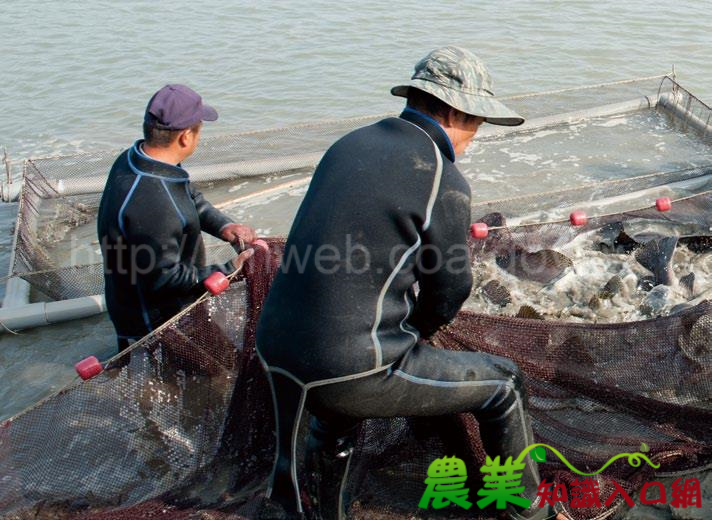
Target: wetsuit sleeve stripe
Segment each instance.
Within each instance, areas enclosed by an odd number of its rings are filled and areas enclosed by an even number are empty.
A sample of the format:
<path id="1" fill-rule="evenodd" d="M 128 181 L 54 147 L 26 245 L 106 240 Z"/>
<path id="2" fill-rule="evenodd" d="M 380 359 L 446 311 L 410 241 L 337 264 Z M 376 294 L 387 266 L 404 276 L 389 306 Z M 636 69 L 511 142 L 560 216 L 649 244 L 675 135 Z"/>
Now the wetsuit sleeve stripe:
<path id="1" fill-rule="evenodd" d="M 427 231 L 430 227 L 433 209 L 439 190 L 442 176 L 443 164 L 441 154 L 435 142 L 433 144 L 436 161 L 436 168 L 433 183 L 433 185 L 426 209 L 425 219 L 422 230 Z"/>
<path id="2" fill-rule="evenodd" d="M 124 213 L 126 208 L 138 185 L 141 179 L 141 175 L 137 175 L 132 186 L 123 202 L 121 207 L 118 213 L 118 225 L 122 235 L 126 238 L 126 233 L 124 225 Z"/>
<path id="3" fill-rule="evenodd" d="M 376 316 L 372 327 L 371 334 L 372 340 L 374 345 L 376 358 L 375 367 L 381 367 L 383 358 L 381 344 L 378 336 L 378 329 L 381 323 L 383 311 L 383 305 L 385 297 L 395 277 L 399 272 L 409 257 L 417 250 L 421 243 L 420 235 L 417 240 L 401 257 L 399 261 L 387 279 L 379 294 L 376 307 Z"/>

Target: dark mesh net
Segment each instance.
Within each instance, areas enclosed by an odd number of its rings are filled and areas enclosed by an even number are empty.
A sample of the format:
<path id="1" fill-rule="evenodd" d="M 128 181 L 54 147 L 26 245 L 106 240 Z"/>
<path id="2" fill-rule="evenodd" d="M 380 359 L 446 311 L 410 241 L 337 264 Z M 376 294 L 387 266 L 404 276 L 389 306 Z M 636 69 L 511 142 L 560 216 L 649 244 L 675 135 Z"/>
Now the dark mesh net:
<path id="1" fill-rule="evenodd" d="M 234 282 L 228 291 L 216 297 L 200 300 L 195 306 L 112 361 L 101 375 L 57 393 L 0 428 L 0 511 L 17 518 L 254 518 L 271 507 L 264 495 L 274 453 L 273 414 L 268 384 L 254 351 L 254 330 L 261 306 L 281 257 L 282 241 L 272 240 L 270 254 L 259 251 L 246 267 L 246 282 Z M 464 311 L 434 342 L 445 348 L 484 351 L 516 359 L 525 373 L 536 440 L 557 447 L 577 468 L 597 468 L 619 452 L 634 452 L 645 442 L 650 448 L 650 456 L 665 472 L 702 467 L 712 460 L 710 363 L 705 348 L 712 317 L 706 302 L 675 316 L 627 324 L 586 325 L 481 315 Z M 349 476 L 352 518 L 407 518 L 416 513 L 428 465 L 443 454 L 454 434 L 469 451 L 474 464 L 484 463 L 475 419 L 465 415 L 450 421 L 419 419 L 367 420 L 361 428 Z M 610 478 L 632 491 L 653 474 L 648 466 L 635 468 L 620 460 L 608 468 L 600 480 L 603 497 L 611 493 Z M 550 481 L 570 483 L 576 476 L 555 460 L 541 466 L 542 475 Z M 601 510 L 576 509 L 575 518 L 594 518 Z M 480 488 L 474 471 L 469 480 L 470 489 Z M 457 517 L 456 508 L 444 514 Z"/>

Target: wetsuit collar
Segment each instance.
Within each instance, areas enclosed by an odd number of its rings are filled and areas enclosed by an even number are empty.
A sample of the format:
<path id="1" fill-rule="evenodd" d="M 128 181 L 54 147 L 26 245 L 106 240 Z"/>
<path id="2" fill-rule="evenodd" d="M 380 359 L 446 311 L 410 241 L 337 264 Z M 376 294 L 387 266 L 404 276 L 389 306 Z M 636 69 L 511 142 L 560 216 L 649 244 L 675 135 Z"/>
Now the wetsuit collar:
<path id="1" fill-rule="evenodd" d="M 134 173 L 139 174 L 160 177 L 173 181 L 188 180 L 189 178 L 188 173 L 179 165 L 173 165 L 153 159 L 142 151 L 143 140 L 137 140 L 128 152 L 128 156 L 129 164 Z"/>
<path id="2" fill-rule="evenodd" d="M 410 107 L 406 107 L 400 115 L 401 118 L 415 124 L 425 131 L 437 145 L 443 155 L 453 162 L 455 161 L 455 151 L 448 135 L 439 123 L 433 118 L 428 115 Z"/>

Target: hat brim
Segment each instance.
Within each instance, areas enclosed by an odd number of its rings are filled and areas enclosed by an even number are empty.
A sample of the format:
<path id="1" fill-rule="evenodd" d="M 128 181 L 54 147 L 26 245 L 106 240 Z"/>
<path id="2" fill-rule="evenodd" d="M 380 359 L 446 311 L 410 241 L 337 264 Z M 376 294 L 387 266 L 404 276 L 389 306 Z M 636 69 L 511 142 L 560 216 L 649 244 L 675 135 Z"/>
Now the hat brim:
<path id="1" fill-rule="evenodd" d="M 484 117 L 487 123 L 504 126 L 519 126 L 526 120 L 492 96 L 486 96 L 471 94 L 442 86 L 433 82 L 414 78 L 408 85 L 399 85 L 391 88 L 391 94 L 395 96 L 406 97 L 410 88 L 416 88 L 431 94 L 456 109 L 471 115 Z"/>
<path id="2" fill-rule="evenodd" d="M 201 108 L 201 121 L 216 121 L 218 118 L 218 114 L 216 110 L 212 107 L 208 105 L 203 104 Z"/>

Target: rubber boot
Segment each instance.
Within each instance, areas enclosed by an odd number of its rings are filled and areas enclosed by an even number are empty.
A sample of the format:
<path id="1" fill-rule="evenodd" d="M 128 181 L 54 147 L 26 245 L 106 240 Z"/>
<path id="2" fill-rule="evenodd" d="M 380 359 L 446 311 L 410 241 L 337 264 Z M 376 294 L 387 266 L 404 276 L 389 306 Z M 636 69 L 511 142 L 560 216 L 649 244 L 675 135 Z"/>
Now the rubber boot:
<path id="1" fill-rule="evenodd" d="M 305 451 L 305 458 L 306 488 L 310 504 L 306 516 L 311 520 L 340 520 L 345 519 L 349 501 L 345 491 L 348 474 L 348 469 L 354 449 L 356 427 L 343 428 L 337 429 L 313 416 L 311 423 Z"/>

